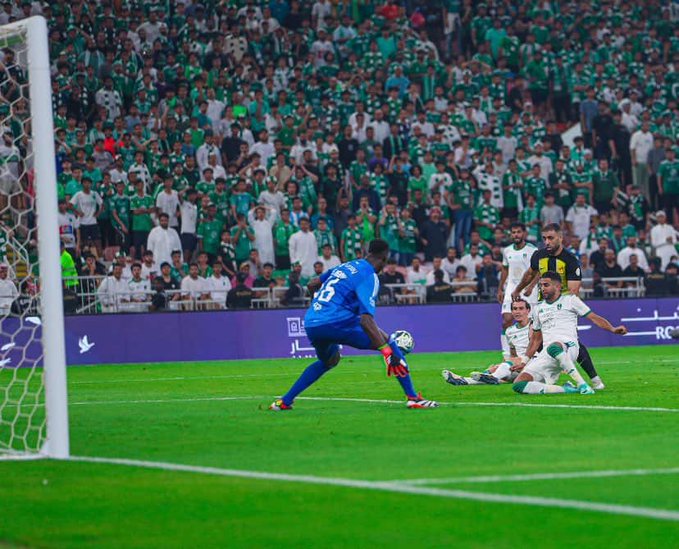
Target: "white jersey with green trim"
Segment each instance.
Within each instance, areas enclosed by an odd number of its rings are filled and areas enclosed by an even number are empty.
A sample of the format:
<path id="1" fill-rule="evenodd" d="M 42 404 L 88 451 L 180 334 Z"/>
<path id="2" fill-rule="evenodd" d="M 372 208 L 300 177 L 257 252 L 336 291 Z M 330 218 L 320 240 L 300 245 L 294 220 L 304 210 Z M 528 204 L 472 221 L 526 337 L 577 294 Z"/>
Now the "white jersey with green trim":
<path id="1" fill-rule="evenodd" d="M 554 342 L 569 343 L 577 344 L 578 340 L 577 327 L 578 318 L 588 315 L 592 310 L 576 295 L 561 295 L 558 299 L 550 303 L 545 300 L 538 303 L 533 309 L 533 330 L 542 330 L 543 343 L 544 347 Z"/>
<path id="2" fill-rule="evenodd" d="M 507 288 L 514 289 L 520 282 L 523 276 L 530 266 L 531 257 L 537 249 L 533 244 L 527 243 L 520 249 L 516 249 L 515 244 L 505 247 L 502 251 L 502 265 L 508 270 L 507 283 Z"/>
<path id="3" fill-rule="evenodd" d="M 505 335 L 508 341 L 510 347 L 515 349 L 517 356 L 524 356 L 529 345 L 530 339 L 530 334 L 531 322 L 529 321 L 526 326 L 522 327 L 517 323 L 507 328 L 505 332 Z"/>

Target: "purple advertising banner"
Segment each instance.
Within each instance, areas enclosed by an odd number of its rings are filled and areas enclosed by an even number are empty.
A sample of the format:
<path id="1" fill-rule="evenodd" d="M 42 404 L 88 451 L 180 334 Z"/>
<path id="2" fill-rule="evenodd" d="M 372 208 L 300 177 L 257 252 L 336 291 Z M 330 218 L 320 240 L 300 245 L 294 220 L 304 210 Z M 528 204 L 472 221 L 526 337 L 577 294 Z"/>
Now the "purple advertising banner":
<path id="1" fill-rule="evenodd" d="M 314 351 L 306 337 L 303 324 L 304 309 L 258 311 L 137 314 L 71 316 L 66 319 L 67 364 L 96 364 L 274 358 L 312 356 Z M 385 307 L 378 308 L 377 321 L 385 330 L 406 329 L 414 335 L 416 352 L 443 352 L 499 349 L 500 319 L 499 304 L 473 304 Z M 614 324 L 624 323 L 630 332 L 626 337 L 615 336 L 599 329 L 585 319 L 580 320 L 580 340 L 591 346 L 611 346 L 669 344 L 674 342 L 669 335 L 670 330 L 679 327 L 679 300 L 675 298 L 649 299 L 591 301 L 593 310 L 609 319 Z"/>

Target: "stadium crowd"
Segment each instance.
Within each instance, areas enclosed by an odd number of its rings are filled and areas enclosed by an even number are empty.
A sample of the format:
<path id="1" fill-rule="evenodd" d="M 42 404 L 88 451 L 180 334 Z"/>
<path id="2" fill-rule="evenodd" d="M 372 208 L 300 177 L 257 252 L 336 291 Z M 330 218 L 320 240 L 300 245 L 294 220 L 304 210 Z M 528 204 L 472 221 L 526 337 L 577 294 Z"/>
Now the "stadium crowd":
<path id="1" fill-rule="evenodd" d="M 539 243 L 541 225 L 557 222 L 565 229 L 567 247 L 581 259 L 583 275 L 601 295 L 612 277 L 644 279 L 647 295 L 677 294 L 677 241 L 679 222 L 679 71 L 679 11 L 675 3 L 657 0 L 640 3 L 612 0 L 590 2 L 425 0 L 270 0 L 182 2 L 54 1 L 45 3 L 5 2 L 0 24 L 41 12 L 49 22 L 62 258 L 65 289 L 98 296 L 104 308 L 116 293 L 159 309 L 188 297 L 220 306 L 249 306 L 263 289 L 285 288 L 282 304 L 301 304 L 306 279 L 346 260 L 360 257 L 376 235 L 388 241 L 393 259 L 382 276 L 384 284 L 425 285 L 427 301 L 450 301 L 451 293 L 470 293 L 492 298 L 497 291 L 502 255 L 513 221 L 526 224 L 531 242 Z M 3 209 L 25 183 L 16 168 L 24 151 L 10 112 L 5 115 L 1 160 Z M 2 73 L 12 73 L 13 51 L 5 47 Z M 3 96 L 13 93 L 5 78 Z"/>

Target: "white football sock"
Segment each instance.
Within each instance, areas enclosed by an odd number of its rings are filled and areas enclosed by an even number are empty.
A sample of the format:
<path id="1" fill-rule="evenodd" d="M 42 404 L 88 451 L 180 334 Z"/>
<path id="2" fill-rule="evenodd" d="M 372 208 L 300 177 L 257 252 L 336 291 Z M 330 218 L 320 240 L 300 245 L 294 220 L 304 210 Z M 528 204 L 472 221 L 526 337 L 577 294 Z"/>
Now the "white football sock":
<path id="1" fill-rule="evenodd" d="M 496 369 L 491 375 L 499 380 L 502 380 L 509 377 L 510 373 L 511 363 L 507 362 L 502 363 L 497 365 Z"/>
<path id="2" fill-rule="evenodd" d="M 554 394 L 563 393 L 566 391 L 560 386 L 554 385 L 550 385 L 539 382 L 531 381 L 526 384 L 522 394 Z"/>
<path id="3" fill-rule="evenodd" d="M 584 379 L 577 369 L 575 365 L 566 351 L 561 352 L 556 358 L 556 359 L 561 366 L 565 373 L 573 379 L 577 387 L 585 383 Z"/>
<path id="4" fill-rule="evenodd" d="M 475 385 L 484 384 L 481 382 L 477 381 L 470 377 L 466 377 L 462 378 L 467 382 L 468 385 Z"/>

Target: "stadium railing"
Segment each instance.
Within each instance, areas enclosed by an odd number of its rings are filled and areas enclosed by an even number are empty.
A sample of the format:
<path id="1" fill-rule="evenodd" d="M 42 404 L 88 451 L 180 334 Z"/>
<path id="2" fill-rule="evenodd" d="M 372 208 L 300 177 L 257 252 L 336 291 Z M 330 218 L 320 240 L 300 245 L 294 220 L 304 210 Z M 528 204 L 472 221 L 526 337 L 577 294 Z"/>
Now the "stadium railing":
<path id="1" fill-rule="evenodd" d="M 99 287 L 105 276 L 64 277 L 65 288 L 75 297 L 75 305 L 70 312 L 77 314 L 88 314 L 150 311 L 151 300 L 156 291 L 120 291 L 113 295 L 101 294 Z M 582 297 L 586 299 L 594 297 L 613 298 L 631 298 L 644 297 L 646 292 L 643 279 L 634 277 L 616 277 L 614 278 L 603 278 L 595 285 L 594 279 L 590 278 L 583 279 Z M 182 290 L 166 290 L 165 293 L 167 300 L 166 310 L 177 311 L 200 311 L 225 309 L 225 296 L 217 298 L 214 291 L 208 293 L 211 297 L 203 299 L 199 296 L 190 296 Z M 427 286 L 413 283 L 387 284 L 383 286 L 380 298 L 381 304 L 410 305 L 427 303 Z M 294 307 L 307 307 L 310 303 L 311 297 L 306 289 L 304 295 L 290 303 L 285 303 L 285 297 L 290 287 L 283 286 L 271 288 L 253 288 L 252 309 L 260 309 Z M 495 302 L 495 295 L 480 295 L 476 289 L 476 281 L 451 281 L 450 303 Z"/>

